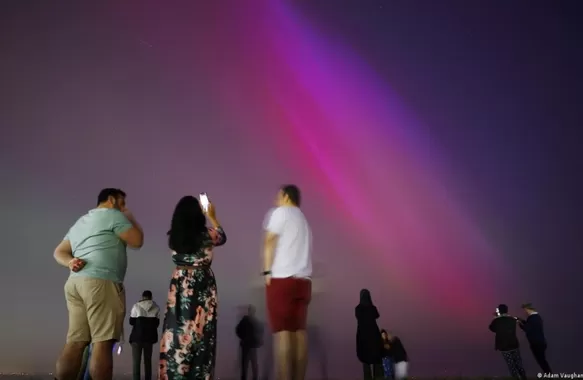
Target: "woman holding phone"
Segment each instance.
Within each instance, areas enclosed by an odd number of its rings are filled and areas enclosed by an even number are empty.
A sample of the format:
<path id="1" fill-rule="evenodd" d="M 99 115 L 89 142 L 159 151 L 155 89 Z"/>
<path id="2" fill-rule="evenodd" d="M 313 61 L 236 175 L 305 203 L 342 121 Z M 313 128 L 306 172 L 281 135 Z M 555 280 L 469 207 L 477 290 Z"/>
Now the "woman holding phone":
<path id="1" fill-rule="evenodd" d="M 201 203 L 194 196 L 185 196 L 177 203 L 172 219 L 169 235 L 169 247 L 172 252 L 172 259 L 176 267 L 171 278 L 161 342 L 159 370 L 159 380 L 188 379 L 213 379 L 217 337 L 217 287 L 211 267 L 213 256 L 213 248 L 225 244 L 226 236 L 217 219 L 214 206 L 201 196 Z M 213 227 L 206 227 L 207 217 Z M 205 212 L 200 205 L 205 202 Z"/>

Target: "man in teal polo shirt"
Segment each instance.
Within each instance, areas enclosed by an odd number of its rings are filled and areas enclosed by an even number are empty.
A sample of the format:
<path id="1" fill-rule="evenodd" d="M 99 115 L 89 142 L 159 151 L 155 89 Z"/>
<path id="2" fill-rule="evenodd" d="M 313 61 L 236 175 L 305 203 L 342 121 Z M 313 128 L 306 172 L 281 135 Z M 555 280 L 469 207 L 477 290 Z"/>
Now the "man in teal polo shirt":
<path id="1" fill-rule="evenodd" d="M 70 269 L 70 275 L 65 285 L 65 294 L 69 316 L 69 327 L 67 337 L 67 342 L 57 363 L 56 374 L 58 380 L 75 380 L 81 367 L 84 350 L 89 343 L 93 344 L 91 356 L 90 371 L 92 380 L 111 380 L 113 372 L 113 346 L 122 334 L 125 315 L 125 293 L 123 285 L 127 267 L 126 245 L 138 249 L 143 245 L 143 231 L 127 208 L 125 202 L 126 194 L 120 189 L 108 188 L 101 191 L 98 196 L 98 205 L 83 216 L 73 225 L 61 243 L 55 249 L 54 258 L 60 264 Z"/>

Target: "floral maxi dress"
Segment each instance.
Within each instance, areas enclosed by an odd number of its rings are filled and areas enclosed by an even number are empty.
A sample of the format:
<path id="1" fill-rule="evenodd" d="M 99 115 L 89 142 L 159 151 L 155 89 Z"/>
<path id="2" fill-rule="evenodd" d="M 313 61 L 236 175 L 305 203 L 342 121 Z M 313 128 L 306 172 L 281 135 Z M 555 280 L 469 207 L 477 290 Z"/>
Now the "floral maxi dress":
<path id="1" fill-rule="evenodd" d="M 171 279 L 160 347 L 159 380 L 209 380 L 213 378 L 215 361 L 217 334 L 217 290 L 215 278 L 211 268 L 214 247 L 222 245 L 226 242 L 226 236 L 222 228 L 209 229 L 198 252 L 187 254 L 172 252 L 172 258 L 177 267 L 174 271 Z"/>

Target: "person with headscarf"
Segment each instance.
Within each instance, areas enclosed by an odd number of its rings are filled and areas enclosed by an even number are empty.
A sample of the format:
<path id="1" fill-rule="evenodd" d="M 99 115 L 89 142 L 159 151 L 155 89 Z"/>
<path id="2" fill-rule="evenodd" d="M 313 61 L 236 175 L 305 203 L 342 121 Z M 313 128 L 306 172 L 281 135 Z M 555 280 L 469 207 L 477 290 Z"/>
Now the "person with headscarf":
<path id="1" fill-rule="evenodd" d="M 360 293 L 360 301 L 355 310 L 355 314 L 357 321 L 357 332 L 356 336 L 357 356 L 363 367 L 364 380 L 378 379 L 383 377 L 382 359 L 383 355 L 383 344 L 380 330 L 377 324 L 377 320 L 380 316 L 378 311 L 373 303 L 370 291 L 366 289 L 362 289 Z"/>

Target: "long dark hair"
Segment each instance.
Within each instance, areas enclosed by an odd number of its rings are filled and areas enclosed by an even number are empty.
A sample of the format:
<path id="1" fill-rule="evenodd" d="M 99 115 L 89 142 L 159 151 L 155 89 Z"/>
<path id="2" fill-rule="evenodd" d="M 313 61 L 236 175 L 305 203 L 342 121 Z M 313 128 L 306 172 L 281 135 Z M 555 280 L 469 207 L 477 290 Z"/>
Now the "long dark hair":
<path id="1" fill-rule="evenodd" d="M 199 202 L 194 196 L 184 196 L 177 204 L 174 211 L 171 222 L 171 227 L 168 233 L 169 238 L 168 242 L 170 249 L 178 253 L 194 253 L 200 249 L 206 230 L 206 219 Z"/>
<path id="2" fill-rule="evenodd" d="M 370 292 L 368 289 L 362 289 L 360 292 L 360 301 L 359 305 L 362 306 L 374 306 Z"/>

